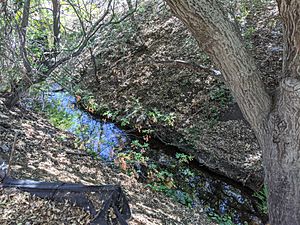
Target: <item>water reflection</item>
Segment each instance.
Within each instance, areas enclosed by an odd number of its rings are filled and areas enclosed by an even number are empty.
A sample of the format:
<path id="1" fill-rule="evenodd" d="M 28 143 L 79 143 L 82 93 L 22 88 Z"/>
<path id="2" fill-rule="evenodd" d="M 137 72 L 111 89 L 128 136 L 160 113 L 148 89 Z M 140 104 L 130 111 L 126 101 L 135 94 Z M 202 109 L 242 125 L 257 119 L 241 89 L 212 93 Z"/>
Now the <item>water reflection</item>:
<path id="1" fill-rule="evenodd" d="M 56 107 L 58 111 L 63 112 L 67 115 L 67 119 L 70 120 L 70 126 L 66 130 L 76 135 L 85 146 L 88 149 L 95 151 L 101 157 L 105 159 L 112 159 L 114 154 L 114 150 L 125 143 L 127 139 L 124 131 L 120 130 L 117 126 L 112 123 L 104 122 L 97 119 L 93 117 L 89 114 L 81 110 L 76 107 L 76 98 L 72 96 L 66 92 L 46 92 L 43 97 L 45 102 L 51 107 Z"/>

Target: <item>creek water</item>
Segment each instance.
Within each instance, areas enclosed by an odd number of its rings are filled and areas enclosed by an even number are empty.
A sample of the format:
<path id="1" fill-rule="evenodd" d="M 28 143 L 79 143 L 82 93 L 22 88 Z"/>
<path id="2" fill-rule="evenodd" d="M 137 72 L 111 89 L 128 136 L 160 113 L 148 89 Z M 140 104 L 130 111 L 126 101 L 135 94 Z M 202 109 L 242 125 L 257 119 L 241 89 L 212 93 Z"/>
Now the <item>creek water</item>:
<path id="1" fill-rule="evenodd" d="M 186 176 L 186 174 L 177 171 L 174 178 L 177 182 L 175 193 L 180 197 L 188 193 L 192 198 L 192 206 L 198 204 L 213 218 L 221 224 L 235 224 L 239 225 L 250 224 L 264 224 L 267 215 L 263 215 L 259 209 L 257 199 L 253 197 L 251 191 L 234 182 L 222 177 L 216 175 L 200 167 L 195 163 L 189 171 L 193 171 L 193 176 Z M 130 146 L 130 139 L 126 130 L 121 129 L 113 123 L 103 121 L 76 107 L 76 98 L 64 91 L 51 91 L 44 92 L 39 101 L 43 108 L 47 106 L 58 112 L 70 122 L 66 125 L 64 129 L 76 135 L 81 143 L 88 149 L 91 149 L 102 158 L 108 161 L 113 161 L 115 148 L 125 148 Z M 168 158 L 170 162 L 176 159 L 172 153 L 180 150 L 174 148 L 170 151 L 163 152 L 166 147 L 161 144 L 156 146 L 146 155 L 153 161 L 159 161 L 161 156 L 160 152 Z M 165 163 L 162 167 L 168 167 Z"/>

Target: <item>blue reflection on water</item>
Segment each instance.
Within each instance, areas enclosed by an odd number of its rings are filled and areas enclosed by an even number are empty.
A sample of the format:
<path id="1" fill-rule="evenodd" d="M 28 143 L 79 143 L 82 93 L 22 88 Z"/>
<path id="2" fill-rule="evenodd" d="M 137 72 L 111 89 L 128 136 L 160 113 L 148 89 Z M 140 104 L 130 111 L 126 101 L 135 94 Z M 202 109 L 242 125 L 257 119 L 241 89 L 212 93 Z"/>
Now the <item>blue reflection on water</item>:
<path id="1" fill-rule="evenodd" d="M 75 107 L 76 98 L 65 92 L 49 92 L 45 97 L 46 102 L 53 107 L 57 107 L 58 110 L 65 112 L 69 116 L 72 121 L 72 125 L 66 130 L 76 135 L 84 144 L 86 148 L 93 150 L 100 155 L 103 159 L 113 159 L 114 149 L 120 146 L 123 146 L 126 141 L 126 136 L 125 132 L 121 130 L 115 125 L 111 123 L 104 122 L 94 118 L 89 114 Z M 52 89 L 58 89 L 56 87 Z"/>
<path id="2" fill-rule="evenodd" d="M 235 190 L 234 192 L 230 186 L 226 184 L 225 186 L 224 184 L 223 191 L 223 192 L 229 196 L 233 197 L 238 203 L 243 204 L 245 203 L 245 199 L 244 198 L 241 194 L 236 192 Z"/>
<path id="3" fill-rule="evenodd" d="M 228 199 L 225 199 L 221 200 L 221 201 L 219 205 L 219 210 L 221 214 L 225 214 L 228 210 L 228 203 L 229 203 Z"/>

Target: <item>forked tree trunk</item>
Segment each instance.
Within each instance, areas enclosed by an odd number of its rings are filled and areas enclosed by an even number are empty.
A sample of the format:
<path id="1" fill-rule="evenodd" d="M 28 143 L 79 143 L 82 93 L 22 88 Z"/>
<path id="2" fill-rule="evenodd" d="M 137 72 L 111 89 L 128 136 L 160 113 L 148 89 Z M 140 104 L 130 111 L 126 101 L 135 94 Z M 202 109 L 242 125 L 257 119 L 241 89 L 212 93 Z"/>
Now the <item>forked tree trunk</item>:
<path id="1" fill-rule="evenodd" d="M 268 127 L 270 131 L 267 135 L 257 138 L 263 139 L 261 147 L 262 147 L 264 157 L 265 179 L 268 189 L 268 200 L 270 223 L 272 225 L 300 225 L 300 80 L 291 77 L 281 80 L 279 94 L 275 104 L 274 109 L 270 115 L 268 123 Z"/>
<path id="2" fill-rule="evenodd" d="M 215 64 L 223 73 L 225 81 L 229 86 L 245 117 L 251 125 L 261 146 L 263 153 L 266 181 L 269 193 L 268 199 L 269 215 L 271 225 L 300 225 L 300 79 L 300 0 L 278 0 L 280 11 L 284 21 L 285 48 L 282 80 L 275 98 L 270 97 L 265 91 L 263 83 L 260 78 L 260 73 L 256 68 L 254 60 L 247 52 L 234 27 L 229 20 L 226 13 L 222 10 L 221 5 L 217 0 L 165 0 L 175 15 L 184 22 L 198 42 L 200 47 L 207 52 Z"/>
<path id="3" fill-rule="evenodd" d="M 283 224 L 281 225 L 300 224 L 300 0 L 278 0 L 279 11 L 283 21 L 284 43 L 283 69 L 282 78 L 279 87 L 279 91 L 274 102 L 274 110 L 271 112 L 269 121 L 269 129 L 271 133 L 270 137 L 265 137 L 265 142 L 263 146 L 264 154 L 264 162 L 266 173 L 266 183 L 269 188 L 269 213 L 272 225 Z"/>

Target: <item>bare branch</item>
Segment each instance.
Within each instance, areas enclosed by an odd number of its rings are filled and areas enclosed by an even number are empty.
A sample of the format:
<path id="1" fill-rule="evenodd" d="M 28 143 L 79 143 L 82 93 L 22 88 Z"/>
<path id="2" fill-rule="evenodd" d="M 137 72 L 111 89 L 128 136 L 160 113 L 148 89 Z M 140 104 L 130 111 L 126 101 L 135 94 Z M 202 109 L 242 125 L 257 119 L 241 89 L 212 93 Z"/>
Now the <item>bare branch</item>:
<path id="1" fill-rule="evenodd" d="M 46 75 L 50 75 L 55 69 L 69 60 L 80 55 L 84 49 L 87 45 L 90 40 L 95 34 L 97 32 L 107 26 L 112 24 L 116 24 L 120 23 L 126 19 L 134 13 L 134 11 L 131 12 L 127 14 L 121 18 L 117 21 L 113 22 L 113 16 L 108 22 L 104 23 L 101 23 L 109 13 L 110 8 L 112 1 L 113 0 L 110 0 L 107 9 L 100 19 L 93 25 L 91 29 L 87 32 L 85 36 L 80 43 L 77 49 L 71 54 L 59 60 L 52 66 L 49 69 L 46 73 Z"/>
<path id="2" fill-rule="evenodd" d="M 190 69 L 197 72 L 203 72 L 212 73 L 216 76 L 221 76 L 221 72 L 217 70 L 211 68 L 200 64 L 196 64 L 192 62 L 189 62 L 181 60 L 163 60 L 157 61 L 159 60 L 154 60 L 152 61 L 151 61 L 147 64 L 148 63 L 139 64 L 141 65 L 145 65 L 161 64 L 175 67 L 186 68 Z"/>

